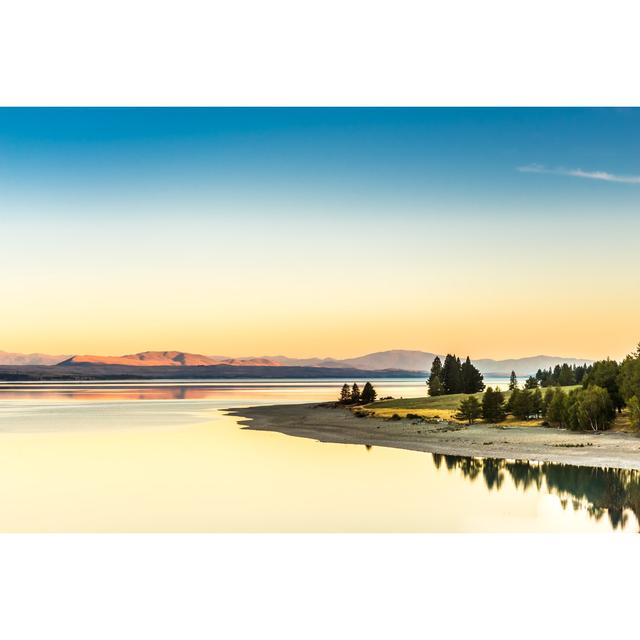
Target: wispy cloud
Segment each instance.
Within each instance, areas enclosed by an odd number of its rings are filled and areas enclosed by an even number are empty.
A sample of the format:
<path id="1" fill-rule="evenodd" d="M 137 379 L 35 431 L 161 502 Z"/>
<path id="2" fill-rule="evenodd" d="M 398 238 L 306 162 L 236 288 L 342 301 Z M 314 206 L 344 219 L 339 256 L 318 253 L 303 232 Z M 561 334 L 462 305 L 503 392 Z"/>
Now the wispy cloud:
<path id="1" fill-rule="evenodd" d="M 524 166 L 518 167 L 517 170 L 524 173 L 543 173 L 568 176 L 610 182 L 633 184 L 640 184 L 640 176 L 618 175 L 602 171 L 587 171 L 580 169 L 549 168 L 539 164 L 532 164 Z"/>

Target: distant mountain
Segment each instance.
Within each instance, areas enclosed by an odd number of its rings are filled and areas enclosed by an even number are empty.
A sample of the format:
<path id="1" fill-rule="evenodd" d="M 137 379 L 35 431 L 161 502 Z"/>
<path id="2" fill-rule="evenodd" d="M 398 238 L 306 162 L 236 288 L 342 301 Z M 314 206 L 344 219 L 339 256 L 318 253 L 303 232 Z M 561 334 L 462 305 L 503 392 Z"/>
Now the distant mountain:
<path id="1" fill-rule="evenodd" d="M 436 354 L 428 352 L 405 350 L 391 350 L 389 351 L 377 352 L 354 358 L 347 359 L 342 361 L 348 366 L 371 369 L 375 370 L 392 368 L 403 369 L 413 371 L 428 371 Z"/>
<path id="2" fill-rule="evenodd" d="M 76 355 L 69 358 L 60 363 L 60 366 L 81 365 L 113 365 L 155 367 L 167 366 L 178 367 L 209 366 L 223 364 L 233 366 L 278 366 L 280 365 L 265 358 L 246 358 L 242 359 L 213 357 L 176 351 L 146 351 L 139 353 L 121 356 Z"/>
<path id="3" fill-rule="evenodd" d="M 313 357 L 309 358 L 295 358 L 280 355 L 276 356 L 264 356 L 268 359 L 284 366 L 307 366 L 311 367 L 316 366 L 341 367 L 347 365 L 343 365 L 343 361 L 328 357 L 328 358 Z"/>
<path id="4" fill-rule="evenodd" d="M 409 371 L 428 371 L 436 354 L 421 351 L 399 350 L 391 350 L 389 351 L 377 352 L 358 357 L 344 359 L 326 358 L 304 358 L 300 359 L 281 356 L 266 356 L 270 359 L 286 366 L 312 366 L 340 368 L 357 368 L 373 370 L 396 369 L 401 369 Z"/>
<path id="5" fill-rule="evenodd" d="M 0 365 L 14 365 L 18 366 L 31 365 L 54 365 L 68 358 L 70 355 L 52 355 L 37 353 L 26 354 L 20 353 L 13 353 L 4 351 L 0 351 Z"/>
<path id="6" fill-rule="evenodd" d="M 195 354 L 179 351 L 150 351 L 120 356 L 77 355 L 73 356 L 11 353 L 0 351 L 0 365 L 21 366 L 39 366 L 58 365 L 66 367 L 77 365 L 86 367 L 90 365 L 102 366 L 153 367 L 204 367 L 216 365 L 226 365 L 232 367 L 296 367 L 334 369 L 357 369 L 371 371 L 383 371 L 387 370 L 428 373 L 436 354 L 417 350 L 388 350 L 345 359 L 315 357 L 311 358 L 292 358 L 284 356 L 240 357 Z M 592 360 L 543 355 L 520 358 L 499 360 L 485 358 L 472 360 L 485 376 L 508 376 L 513 369 L 519 377 L 534 374 L 539 368 L 544 369 L 565 363 L 570 365 L 589 364 Z"/>
<path id="7" fill-rule="evenodd" d="M 250 358 L 227 358 L 216 361 L 216 364 L 220 364 L 236 366 L 282 366 L 279 362 L 263 357 L 252 357 Z"/>
<path id="8" fill-rule="evenodd" d="M 483 374 L 488 376 L 492 375 L 499 376 L 508 376 L 512 370 L 519 376 L 531 375 L 535 374 L 538 369 L 546 369 L 553 367 L 557 364 L 567 364 L 571 366 L 576 365 L 590 364 L 594 361 L 587 359 L 569 358 L 543 355 L 539 355 L 514 359 L 497 360 L 489 359 L 479 359 L 473 361 Z"/>
<path id="9" fill-rule="evenodd" d="M 388 350 L 390 351 L 377 352 L 358 357 L 345 359 L 319 358 L 298 359 L 272 355 L 271 359 L 287 366 L 313 366 L 352 367 L 373 370 L 382 370 L 392 368 L 418 372 L 428 372 L 436 355 L 435 353 L 412 350 Z M 555 356 L 540 355 L 513 359 L 498 360 L 492 359 L 471 359 L 484 375 L 508 376 L 513 369 L 519 377 L 534 374 L 539 368 L 543 369 L 566 363 L 570 365 L 590 364 L 592 360 L 586 359 L 570 358 Z M 444 359 L 442 354 L 439 358 Z"/>

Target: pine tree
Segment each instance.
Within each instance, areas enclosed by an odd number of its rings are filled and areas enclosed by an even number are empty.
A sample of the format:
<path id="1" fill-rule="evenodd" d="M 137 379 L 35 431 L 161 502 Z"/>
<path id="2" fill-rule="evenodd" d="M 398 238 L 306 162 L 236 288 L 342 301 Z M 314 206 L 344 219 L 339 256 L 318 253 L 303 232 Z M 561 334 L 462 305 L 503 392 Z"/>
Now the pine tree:
<path id="1" fill-rule="evenodd" d="M 561 366 L 558 378 L 558 384 L 561 386 L 569 386 L 575 384 L 575 373 L 567 363 L 565 363 Z"/>
<path id="2" fill-rule="evenodd" d="M 435 377 L 432 381 L 431 378 L 428 383 L 429 387 L 428 392 L 430 396 L 439 396 L 444 394 L 444 388 L 441 380 L 439 377 Z"/>
<path id="3" fill-rule="evenodd" d="M 508 390 L 512 391 L 518 387 L 517 377 L 516 376 L 515 371 L 512 370 L 510 377 L 510 380 Z"/>
<path id="4" fill-rule="evenodd" d="M 482 416 L 485 422 L 500 422 L 504 420 L 505 416 L 504 401 L 504 397 L 501 391 L 497 389 L 494 391 L 492 387 L 488 387 L 482 397 Z"/>
<path id="5" fill-rule="evenodd" d="M 345 383 L 342 387 L 340 394 L 339 401 L 340 403 L 345 404 L 349 403 L 351 400 L 351 391 L 349 385 Z"/>
<path id="6" fill-rule="evenodd" d="M 361 396 L 362 403 L 367 404 L 374 402 L 376 398 L 377 393 L 369 381 L 365 383 Z"/>
<path id="7" fill-rule="evenodd" d="M 516 418 L 528 420 L 533 412 L 532 394 L 530 390 L 527 389 L 520 391 L 512 393 L 511 411 Z"/>
<path id="8" fill-rule="evenodd" d="M 513 409 L 518 400 L 518 396 L 520 395 L 521 391 L 517 386 L 510 392 L 509 399 L 507 402 L 506 408 L 509 413 L 513 413 Z"/>
<path id="9" fill-rule="evenodd" d="M 442 382 L 445 394 L 453 394 L 462 392 L 461 369 L 460 360 L 454 355 L 448 354 L 446 355 L 442 371 Z"/>
<path id="10" fill-rule="evenodd" d="M 494 401 L 500 412 L 501 420 L 505 420 L 507 411 L 506 404 L 503 392 L 497 387 L 494 391 L 495 400 Z"/>
<path id="11" fill-rule="evenodd" d="M 543 399 L 541 389 L 537 388 L 532 392 L 531 403 L 531 413 L 537 417 L 538 419 L 541 415 L 543 410 Z"/>
<path id="12" fill-rule="evenodd" d="M 435 396 L 442 395 L 444 391 L 442 383 L 442 364 L 440 359 L 437 355 L 433 361 L 431 368 L 430 375 L 427 383 L 429 396 Z"/>
<path id="13" fill-rule="evenodd" d="M 538 381 L 535 377 L 531 376 L 529 376 L 525 382 L 524 388 L 527 389 L 534 389 L 538 388 Z"/>
<path id="14" fill-rule="evenodd" d="M 566 394 L 559 388 L 556 388 L 548 404 L 545 416 L 549 423 L 559 427 L 566 426 L 567 420 L 568 398 Z"/>
<path id="15" fill-rule="evenodd" d="M 542 413 L 543 417 L 547 417 L 548 408 L 553 398 L 554 394 L 554 389 L 548 386 L 543 397 L 542 408 Z"/>
<path id="16" fill-rule="evenodd" d="M 480 404 L 475 396 L 468 396 L 461 401 L 457 413 L 453 416 L 458 420 L 466 420 L 470 424 L 471 424 L 482 415 L 482 409 Z"/>
<path id="17" fill-rule="evenodd" d="M 354 383 L 352 387 L 351 394 L 351 402 L 355 404 L 359 403 L 361 399 L 360 389 L 359 388 L 357 384 L 358 383 Z"/>
<path id="18" fill-rule="evenodd" d="M 482 391 L 485 387 L 482 374 L 480 372 L 471 362 L 469 356 L 467 356 L 466 360 L 461 366 L 461 391 L 468 394 L 475 393 Z"/>

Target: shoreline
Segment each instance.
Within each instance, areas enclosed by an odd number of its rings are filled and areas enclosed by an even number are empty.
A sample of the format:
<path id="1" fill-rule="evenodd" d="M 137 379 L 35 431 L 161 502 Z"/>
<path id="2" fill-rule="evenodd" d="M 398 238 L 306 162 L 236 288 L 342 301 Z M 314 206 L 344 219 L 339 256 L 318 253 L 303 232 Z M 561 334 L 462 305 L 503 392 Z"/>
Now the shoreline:
<path id="1" fill-rule="evenodd" d="M 630 469 L 640 469 L 640 435 L 617 432 L 586 433 L 546 427 L 475 424 L 470 426 L 444 422 L 436 424 L 406 419 L 395 421 L 371 417 L 356 417 L 349 409 L 325 403 L 306 403 L 308 404 L 276 405 L 224 409 L 225 414 L 239 418 L 238 423 L 243 429 L 276 432 L 291 436 L 307 438 L 326 443 L 380 446 L 447 455 L 521 460 L 585 466 Z"/>

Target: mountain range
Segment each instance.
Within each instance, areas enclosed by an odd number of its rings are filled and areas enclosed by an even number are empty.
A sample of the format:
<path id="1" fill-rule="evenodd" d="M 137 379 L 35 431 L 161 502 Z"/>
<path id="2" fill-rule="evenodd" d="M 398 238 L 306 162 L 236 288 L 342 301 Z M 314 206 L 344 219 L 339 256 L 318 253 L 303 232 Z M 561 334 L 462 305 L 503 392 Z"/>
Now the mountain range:
<path id="1" fill-rule="evenodd" d="M 69 355 L 51 355 L 39 353 L 32 353 L 28 354 L 8 352 L 0 350 L 0 365 L 32 366 L 49 365 L 55 365 L 68 358 L 69 358 Z"/>
<path id="2" fill-rule="evenodd" d="M 429 371 L 436 354 L 444 361 L 444 355 L 414 350 L 388 350 L 390 351 L 377 352 L 358 357 L 340 360 L 325 358 L 296 359 L 283 356 L 267 356 L 282 365 L 297 366 L 350 367 L 374 370 L 397 369 L 425 372 Z M 586 363 L 590 364 L 593 360 L 576 358 L 542 355 L 500 360 L 484 358 L 471 360 L 485 376 L 508 376 L 512 370 L 519 376 L 535 374 L 538 369 L 546 369 L 557 364 L 581 365 Z"/>
<path id="3" fill-rule="evenodd" d="M 152 366 L 210 366 L 223 364 L 233 366 L 281 366 L 278 362 L 265 358 L 229 358 L 188 353 L 177 351 L 146 351 L 140 353 L 118 356 L 77 355 L 65 359 L 57 364 L 62 365 L 82 365 L 86 364 L 99 365 Z"/>
<path id="4" fill-rule="evenodd" d="M 61 367 L 78 366 L 82 367 L 115 365 L 131 367 L 191 367 L 225 365 L 229 367 L 296 367 L 334 369 L 359 369 L 371 371 L 398 370 L 427 373 L 436 355 L 430 352 L 411 350 L 389 350 L 346 359 L 324 358 L 292 358 L 284 356 L 234 357 L 195 354 L 178 351 L 149 351 L 120 356 L 72 355 L 23 354 L 0 351 L 0 365 L 29 366 L 44 366 L 57 365 Z M 578 365 L 592 362 L 592 360 L 542 355 L 500 360 L 483 358 L 472 360 L 485 376 L 506 376 L 513 370 L 520 376 L 534 374 L 539 368 L 544 369 L 560 364 Z"/>

